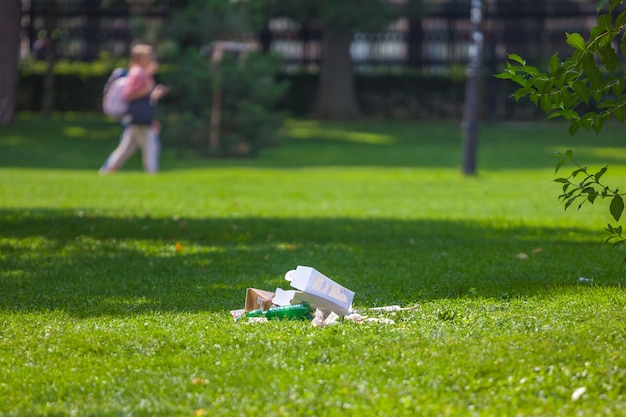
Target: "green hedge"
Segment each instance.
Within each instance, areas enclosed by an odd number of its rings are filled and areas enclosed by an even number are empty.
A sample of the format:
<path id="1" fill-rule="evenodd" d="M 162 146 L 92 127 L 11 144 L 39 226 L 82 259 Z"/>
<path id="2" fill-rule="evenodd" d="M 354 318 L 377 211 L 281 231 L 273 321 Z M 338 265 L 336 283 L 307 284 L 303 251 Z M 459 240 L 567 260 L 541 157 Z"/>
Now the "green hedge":
<path id="1" fill-rule="evenodd" d="M 55 96 L 54 107 L 56 111 L 101 111 L 102 94 L 104 85 L 108 76 L 92 76 L 87 78 L 69 74 L 55 75 Z M 30 74 L 26 75 L 22 74 L 19 83 L 17 100 L 18 110 L 37 111 L 41 109 L 43 86 L 43 75 L 39 74 Z"/>
<path id="2" fill-rule="evenodd" d="M 396 118 L 424 118 L 428 117 L 451 118 L 459 117 L 462 112 L 465 85 L 464 80 L 453 79 L 442 76 L 430 76 L 406 74 L 400 75 L 381 74 L 373 75 L 356 74 L 355 80 L 358 102 L 364 115 L 373 117 Z M 280 105 L 290 111 L 292 115 L 299 116 L 309 115 L 313 111 L 318 77 L 314 74 L 304 74 L 288 75 L 284 74 L 280 77 L 290 80 L 290 89 Z"/>
<path id="3" fill-rule="evenodd" d="M 356 75 L 356 86 L 359 103 L 364 115 L 371 117 L 398 118 L 459 118 L 462 113 L 464 90 L 464 81 L 457 78 L 406 74 L 402 75 Z M 56 74 L 55 111 L 101 111 L 102 90 L 109 73 L 108 70 L 87 75 L 83 73 L 66 73 Z M 483 88 L 483 115 L 490 118 L 504 119 L 517 118 L 531 118 L 539 116 L 533 106 L 517 103 L 509 97 L 512 91 L 507 91 L 508 85 L 493 80 L 487 76 Z M 283 74 L 278 78 L 290 80 L 290 87 L 279 105 L 280 109 L 286 110 L 293 116 L 303 117 L 311 114 L 315 100 L 317 75 L 313 74 Z M 43 78 L 43 73 L 22 71 L 18 92 L 18 110 L 36 111 L 41 110 Z"/>
<path id="4" fill-rule="evenodd" d="M 358 102 L 364 115 L 370 117 L 428 119 L 437 118 L 446 119 L 462 117 L 465 90 L 465 82 L 464 77 L 439 75 L 407 74 L 381 74 L 371 75 L 357 74 L 355 79 Z M 496 79 L 486 72 L 481 90 L 481 112 L 483 118 L 491 120 L 516 119 L 533 119 L 544 116 L 529 102 L 517 102 L 511 98 L 515 86 Z M 312 113 L 315 100 L 317 75 L 311 74 L 281 75 L 281 77 L 289 79 L 291 87 L 281 105 L 295 116 L 305 116 Z"/>

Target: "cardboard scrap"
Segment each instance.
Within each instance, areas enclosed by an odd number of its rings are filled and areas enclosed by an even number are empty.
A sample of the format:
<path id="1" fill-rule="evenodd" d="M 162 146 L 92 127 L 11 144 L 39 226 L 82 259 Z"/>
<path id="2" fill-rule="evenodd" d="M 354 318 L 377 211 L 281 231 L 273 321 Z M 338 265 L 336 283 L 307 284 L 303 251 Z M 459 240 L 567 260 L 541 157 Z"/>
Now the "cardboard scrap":
<path id="1" fill-rule="evenodd" d="M 285 290 L 278 288 L 273 292 L 252 288 L 246 290 L 245 308 L 241 310 L 234 310 L 230 312 L 236 320 L 252 310 L 267 310 L 274 306 L 283 306 L 308 303 L 314 308 L 323 311 L 326 318 L 331 312 L 336 316 L 344 316 L 350 312 L 354 296 L 354 292 L 342 286 L 310 266 L 299 266 L 294 270 L 290 270 L 285 274 L 285 278 L 294 290 Z"/>
<path id="2" fill-rule="evenodd" d="M 267 310 L 274 305 L 272 301 L 274 297 L 274 293 L 268 291 L 252 288 L 248 288 L 246 291 L 245 308 L 241 309 L 231 310 L 230 313 L 236 321 L 242 318 L 249 312 L 255 310 Z"/>
<path id="3" fill-rule="evenodd" d="M 246 293 L 245 310 L 248 311 L 257 310 L 255 309 L 267 310 L 274 305 L 272 301 L 276 293 L 253 288 L 247 288 Z"/>

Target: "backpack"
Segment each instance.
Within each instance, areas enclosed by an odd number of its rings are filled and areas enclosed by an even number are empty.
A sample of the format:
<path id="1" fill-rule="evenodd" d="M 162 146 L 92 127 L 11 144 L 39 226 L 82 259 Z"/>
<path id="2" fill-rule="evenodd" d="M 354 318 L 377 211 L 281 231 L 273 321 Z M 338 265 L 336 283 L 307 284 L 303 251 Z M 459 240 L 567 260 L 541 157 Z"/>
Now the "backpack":
<path id="1" fill-rule="evenodd" d="M 102 106 L 104 113 L 110 116 L 118 118 L 124 116 L 128 110 L 128 104 L 122 95 L 127 82 L 127 76 L 128 70 L 121 68 L 116 68 L 108 79 L 104 89 Z"/>

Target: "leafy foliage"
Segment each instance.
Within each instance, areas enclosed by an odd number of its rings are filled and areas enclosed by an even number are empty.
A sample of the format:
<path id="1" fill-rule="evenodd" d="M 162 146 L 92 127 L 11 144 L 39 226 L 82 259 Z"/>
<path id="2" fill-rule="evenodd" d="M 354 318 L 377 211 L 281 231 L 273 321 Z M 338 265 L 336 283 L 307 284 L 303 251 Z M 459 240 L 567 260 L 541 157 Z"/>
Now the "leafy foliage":
<path id="1" fill-rule="evenodd" d="M 581 128 L 600 132 L 608 119 L 616 119 L 623 123 L 626 119 L 626 87 L 623 68 L 620 64 L 619 55 L 626 55 L 626 11 L 617 10 L 624 0 L 599 0 L 597 25 L 592 28 L 587 39 L 578 33 L 566 33 L 566 43 L 574 49 L 572 55 L 562 61 L 556 53 L 550 58 L 547 72 L 540 71 L 537 67 L 530 65 L 518 54 L 510 54 L 505 70 L 495 77 L 517 83 L 520 87 L 514 94 L 515 99 L 528 98 L 550 118 L 562 118 L 570 122 L 569 133 L 574 134 Z M 611 199 L 609 210 L 615 221 L 619 221 L 624 207 L 623 199 L 617 188 L 612 190 L 598 182 L 608 167 L 592 174 L 573 160 L 573 153 L 569 151 L 558 155 L 561 159 L 557 166 L 557 171 L 568 161 L 574 162 L 577 167 L 568 178 L 557 178 L 557 182 L 563 183 L 563 193 L 559 196 L 566 209 L 578 199 L 582 199 L 579 208 L 586 202 L 593 204 L 598 196 Z M 614 241 L 614 246 L 623 245 L 622 227 L 609 225 L 606 229 L 611 235 L 606 242 Z M 577 184 L 571 181 L 580 174 L 585 176 L 583 181 Z M 606 6 L 608 11 L 602 12 Z"/>
<path id="2" fill-rule="evenodd" d="M 555 174 L 564 165 L 569 162 L 573 163 L 577 168 L 567 177 L 555 178 L 555 182 L 563 184 L 563 193 L 558 197 L 564 204 L 565 209 L 579 201 L 578 210 L 587 202 L 593 204 L 599 196 L 602 199 L 610 199 L 609 211 L 615 221 L 619 222 L 624 210 L 624 201 L 623 197 L 626 193 L 620 193 L 618 188 L 612 189 L 600 182 L 602 176 L 607 172 L 608 166 L 603 167 L 595 173 L 591 173 L 587 167 L 584 167 L 574 160 L 572 151 L 568 150 L 565 154 L 557 153 L 555 156 L 561 160 L 557 164 Z M 621 246 L 626 242 L 626 238 L 622 233 L 622 226 L 618 225 L 614 226 L 609 223 L 605 230 L 612 235 L 606 239 L 606 243 L 612 243 L 613 247 Z M 579 176 L 583 177 L 582 181 L 575 180 Z"/>
<path id="3" fill-rule="evenodd" d="M 107 51 L 100 52 L 97 60 L 87 62 L 65 59 L 61 59 L 56 62 L 53 71 L 56 76 L 71 75 L 76 75 L 83 79 L 98 76 L 108 77 L 112 70 L 118 67 L 126 67 L 128 64 L 128 58 L 121 59 L 112 57 Z M 22 76 L 35 74 L 40 75 L 45 74 L 48 64 L 43 60 L 39 60 L 32 56 L 28 56 L 20 61 L 20 71 Z"/>
<path id="4" fill-rule="evenodd" d="M 616 15 L 616 7 L 624 0 L 611 0 L 608 13 L 598 15 L 598 24 L 591 29 L 588 41 L 580 33 L 566 33 L 566 41 L 573 49 L 572 56 L 562 61 L 556 53 L 550 58 L 548 72 L 541 72 L 535 67 L 527 64 L 523 58 L 516 54 L 510 54 L 506 69 L 495 77 L 512 81 L 522 86 L 513 94 L 517 100 L 527 97 L 551 118 L 562 117 L 570 122 L 570 133 L 574 133 L 581 127 L 599 132 L 602 128 L 605 121 L 613 117 L 624 123 L 626 116 L 626 99 L 623 69 L 619 65 L 618 51 L 626 55 L 626 37 L 620 37 L 626 29 L 626 10 Z M 600 7 L 609 1 L 599 2 Z"/>
<path id="5" fill-rule="evenodd" d="M 287 82 L 276 82 L 280 61 L 276 55 L 251 52 L 244 56 L 237 53 L 226 53 L 219 66 L 211 66 L 211 44 L 218 40 L 239 40 L 244 34 L 259 29 L 260 22 L 258 9 L 249 2 L 193 1 L 186 7 L 178 12 L 164 31 L 170 42 L 164 42 L 161 49 L 168 61 L 176 64 L 168 74 L 167 82 L 171 87 L 171 95 L 165 104 L 168 114 L 168 136 L 174 138 L 180 151 L 190 148 L 211 156 L 244 156 L 256 154 L 261 148 L 276 144 L 286 115 L 274 109 L 287 88 Z M 211 116 L 216 90 L 222 95 L 219 149 L 209 149 L 208 143 L 211 130 Z"/>

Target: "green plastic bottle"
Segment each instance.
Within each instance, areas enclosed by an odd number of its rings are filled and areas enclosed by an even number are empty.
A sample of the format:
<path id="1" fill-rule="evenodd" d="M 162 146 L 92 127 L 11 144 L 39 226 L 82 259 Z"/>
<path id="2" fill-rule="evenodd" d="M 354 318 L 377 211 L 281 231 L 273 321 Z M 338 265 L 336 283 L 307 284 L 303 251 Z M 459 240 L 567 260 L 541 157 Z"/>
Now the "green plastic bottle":
<path id="1" fill-rule="evenodd" d="M 265 316 L 268 320 L 291 319 L 303 319 L 310 318 L 310 314 L 311 308 L 309 304 L 305 302 L 300 304 L 276 307 L 272 307 L 265 312 Z"/>
<path id="2" fill-rule="evenodd" d="M 265 311 L 261 309 L 252 310 L 237 319 L 238 321 L 249 318 L 261 317 L 265 317 L 269 320 L 292 319 L 304 319 L 311 318 L 310 312 L 312 307 L 307 303 L 284 306 L 275 306 Z"/>
<path id="3" fill-rule="evenodd" d="M 264 315 L 264 311 L 261 309 L 255 309 L 257 310 L 252 310 L 246 313 L 244 317 L 248 318 L 251 317 L 261 317 Z"/>

